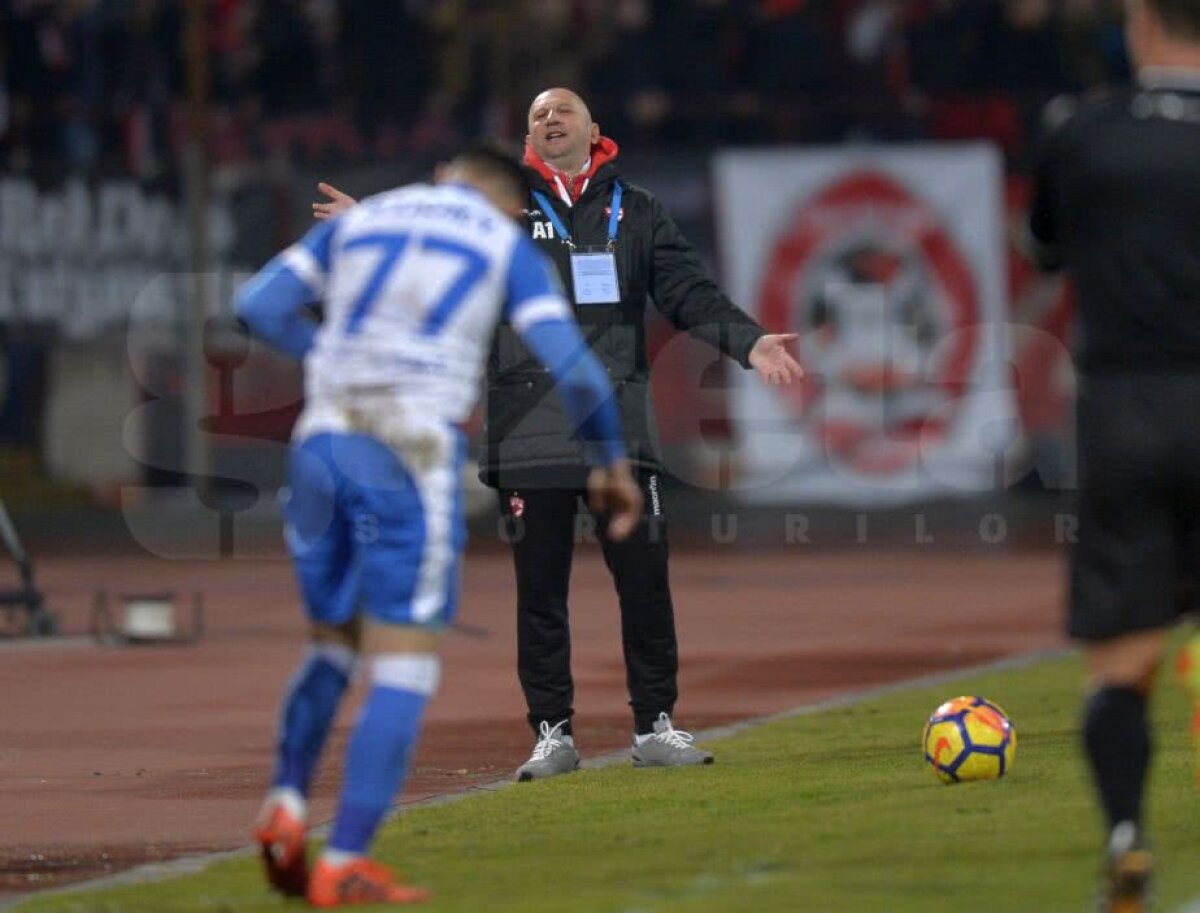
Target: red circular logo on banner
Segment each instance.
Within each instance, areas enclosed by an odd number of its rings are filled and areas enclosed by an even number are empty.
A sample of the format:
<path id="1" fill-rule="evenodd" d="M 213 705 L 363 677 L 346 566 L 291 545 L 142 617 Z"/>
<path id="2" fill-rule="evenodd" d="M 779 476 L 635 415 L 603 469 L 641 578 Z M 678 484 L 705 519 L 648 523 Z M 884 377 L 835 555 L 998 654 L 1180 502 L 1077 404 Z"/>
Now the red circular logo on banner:
<path id="1" fill-rule="evenodd" d="M 873 171 L 859 171 L 843 176 L 806 202 L 782 231 L 768 257 L 760 297 L 763 319 L 770 332 L 800 332 L 799 358 L 807 374 L 802 383 L 778 389 L 810 428 L 830 460 L 870 475 L 889 475 L 910 466 L 924 448 L 945 437 L 966 387 L 977 352 L 978 292 L 970 266 L 929 207 L 889 176 Z"/>

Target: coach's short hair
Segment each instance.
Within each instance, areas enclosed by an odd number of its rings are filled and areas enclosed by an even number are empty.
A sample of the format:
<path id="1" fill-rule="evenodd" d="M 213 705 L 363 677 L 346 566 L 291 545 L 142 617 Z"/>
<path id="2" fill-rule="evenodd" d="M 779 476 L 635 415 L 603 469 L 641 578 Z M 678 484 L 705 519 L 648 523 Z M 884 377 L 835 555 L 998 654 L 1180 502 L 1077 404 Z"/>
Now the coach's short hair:
<path id="1" fill-rule="evenodd" d="M 1200 41 L 1200 0 L 1145 0 L 1158 15 L 1172 35 L 1181 39 Z"/>
<path id="2" fill-rule="evenodd" d="M 526 174 L 514 150 L 499 141 L 487 139 L 475 142 L 462 150 L 453 157 L 450 164 L 459 167 L 470 170 L 481 177 L 498 182 L 517 199 L 522 200 L 528 199 L 530 187 Z"/>

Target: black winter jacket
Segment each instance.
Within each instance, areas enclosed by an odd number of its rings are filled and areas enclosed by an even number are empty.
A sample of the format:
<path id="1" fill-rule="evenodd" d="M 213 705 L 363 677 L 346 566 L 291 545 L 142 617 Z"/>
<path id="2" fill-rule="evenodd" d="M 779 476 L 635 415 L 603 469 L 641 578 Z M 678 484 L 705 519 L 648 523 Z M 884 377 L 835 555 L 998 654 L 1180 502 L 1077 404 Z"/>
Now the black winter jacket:
<path id="1" fill-rule="evenodd" d="M 646 350 L 645 307 L 649 298 L 673 325 L 701 339 L 747 368 L 749 353 L 764 330 L 722 293 L 704 270 L 694 250 L 661 205 L 648 191 L 622 181 L 623 199 L 615 252 L 621 301 L 616 304 L 575 306 L 575 313 L 587 342 L 608 372 L 615 389 L 631 462 L 650 470 L 659 469 L 658 448 Z M 492 487 L 584 487 L 587 473 L 581 445 L 561 406 L 549 373 L 533 358 L 510 324 L 500 323 L 488 361 L 484 444 L 479 477 Z M 550 202 L 577 245 L 603 246 L 607 238 L 609 208 L 618 172 L 612 161 L 600 166 L 573 207 L 568 207 L 537 171 L 527 168 L 532 186 Z M 555 262 L 569 298 L 572 282 L 568 249 L 534 200 L 528 218 L 531 235 Z"/>

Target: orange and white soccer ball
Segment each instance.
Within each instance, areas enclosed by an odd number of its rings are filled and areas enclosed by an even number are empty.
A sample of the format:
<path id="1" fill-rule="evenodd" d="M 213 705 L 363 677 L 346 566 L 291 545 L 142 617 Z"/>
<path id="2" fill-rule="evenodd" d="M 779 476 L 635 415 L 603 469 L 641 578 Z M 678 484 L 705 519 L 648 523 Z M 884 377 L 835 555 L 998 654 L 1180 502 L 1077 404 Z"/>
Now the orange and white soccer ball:
<path id="1" fill-rule="evenodd" d="M 948 784 L 971 781 L 1000 779 L 1011 769 L 1015 756 L 1017 740 L 1015 730 L 1005 711 L 995 704 L 979 696 L 960 696 L 945 702 L 936 709 L 926 723 L 923 736 L 924 757 L 942 782 Z"/>

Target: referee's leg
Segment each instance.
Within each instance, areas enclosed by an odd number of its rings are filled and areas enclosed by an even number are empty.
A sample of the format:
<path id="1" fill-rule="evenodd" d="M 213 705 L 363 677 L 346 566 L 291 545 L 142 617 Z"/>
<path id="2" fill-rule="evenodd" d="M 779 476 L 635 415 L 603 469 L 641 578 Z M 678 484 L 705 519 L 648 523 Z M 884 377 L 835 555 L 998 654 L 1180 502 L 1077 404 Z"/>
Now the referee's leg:
<path id="1" fill-rule="evenodd" d="M 603 553 L 619 596 L 627 677 L 636 732 L 641 735 L 654 732 L 654 723 L 660 713 L 672 714 L 677 697 L 678 648 L 669 580 L 667 527 L 658 474 L 644 473 L 640 479 L 645 500 L 645 519 L 627 540 L 613 543 L 605 534 L 604 518 L 599 518 Z"/>
<path id="2" fill-rule="evenodd" d="M 513 550 L 517 589 L 518 673 L 528 708 L 528 718 L 536 736 L 543 720 L 553 726 L 566 719 L 562 734 L 571 734 L 570 718 L 573 713 L 573 693 L 568 606 L 569 583 L 574 543 L 578 491 L 555 489 L 500 490 L 499 495 L 506 536 Z"/>
<path id="3" fill-rule="evenodd" d="M 1163 655 L 1168 628 L 1175 622 L 1178 546 L 1174 504 L 1178 499 L 1173 430 L 1187 414 L 1165 409 L 1172 384 L 1163 377 L 1122 375 L 1087 378 L 1078 401 L 1079 501 L 1079 538 L 1071 553 L 1069 633 L 1083 643 L 1089 676 L 1083 723 L 1084 750 L 1108 824 L 1111 896 L 1140 896 L 1148 873 L 1148 857 L 1142 845 L 1143 798 L 1153 750 L 1147 702 Z M 1126 890 L 1118 876 L 1127 859 L 1136 863 Z"/>

